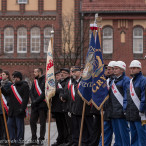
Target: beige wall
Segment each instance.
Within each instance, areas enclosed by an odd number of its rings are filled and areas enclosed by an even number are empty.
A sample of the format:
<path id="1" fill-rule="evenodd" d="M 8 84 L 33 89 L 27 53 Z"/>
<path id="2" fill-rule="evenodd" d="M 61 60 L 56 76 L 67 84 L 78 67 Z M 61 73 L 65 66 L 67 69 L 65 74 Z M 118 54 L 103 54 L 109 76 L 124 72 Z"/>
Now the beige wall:
<path id="1" fill-rule="evenodd" d="M 26 11 L 37 11 L 38 9 L 38 0 L 29 0 L 29 2 L 26 6 Z"/>
<path id="2" fill-rule="evenodd" d="M 16 0 L 7 0 L 7 10 L 10 11 L 19 11 L 19 3 L 18 5 Z"/>
<path id="3" fill-rule="evenodd" d="M 62 0 L 62 13 L 65 14 L 73 12 L 74 8 L 74 0 Z"/>
<path id="4" fill-rule="evenodd" d="M 0 11 L 1 9 L 1 0 L 0 2 Z"/>
<path id="5" fill-rule="evenodd" d="M 69 38 L 71 42 L 70 43 L 69 45 L 66 43 L 65 48 L 66 52 L 70 51 L 68 49 L 69 46 L 73 49 L 71 50 L 74 51 L 74 0 L 62 0 L 62 12 L 63 16 L 62 14 L 63 19 L 64 29 L 67 29 L 64 31 L 68 32 L 66 31 L 68 28 L 69 27 L 65 26 L 66 24 L 67 26 L 66 20 L 70 22 L 68 23 L 71 23 L 71 27 L 70 31 L 71 29 L 70 33 L 71 31 L 70 35 L 71 34 L 70 38 Z M 62 30 L 62 40 L 63 38 L 63 33 L 64 33 Z"/>
<path id="6" fill-rule="evenodd" d="M 139 25 L 145 28 L 146 28 L 146 20 L 133 20 L 133 26 Z"/>
<path id="7" fill-rule="evenodd" d="M 111 20 L 102 20 L 102 27 L 103 27 L 107 25 L 113 26 L 113 21 Z"/>
<path id="8" fill-rule="evenodd" d="M 44 10 L 56 10 L 56 0 L 44 0 Z"/>

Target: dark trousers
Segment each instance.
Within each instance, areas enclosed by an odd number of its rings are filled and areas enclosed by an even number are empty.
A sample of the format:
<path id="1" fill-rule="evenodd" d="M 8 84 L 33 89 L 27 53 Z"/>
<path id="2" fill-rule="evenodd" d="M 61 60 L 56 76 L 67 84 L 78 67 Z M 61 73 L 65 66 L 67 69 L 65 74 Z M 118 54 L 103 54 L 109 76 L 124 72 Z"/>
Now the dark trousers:
<path id="1" fill-rule="evenodd" d="M 85 116 L 84 119 L 83 129 L 82 136 L 82 146 L 88 146 L 90 144 L 91 140 L 91 136 L 93 128 L 92 127 L 93 121 L 93 117 L 91 116 Z M 72 129 L 73 141 L 74 145 L 78 146 L 79 138 L 80 131 L 81 121 L 82 116 L 81 118 L 81 116 L 73 115 L 72 116 Z"/>
<path id="2" fill-rule="evenodd" d="M 6 134 L 5 126 L 4 121 L 3 114 L 0 114 L 0 140 L 6 140 L 7 139 Z M 7 116 L 6 114 L 6 118 L 7 120 Z"/>
<path id="3" fill-rule="evenodd" d="M 71 114 L 69 117 L 68 113 L 65 113 L 66 125 L 67 123 L 68 136 L 67 141 L 72 142 L 72 125 L 71 122 L 72 124 Z"/>
<path id="4" fill-rule="evenodd" d="M 93 128 L 91 137 L 90 141 L 92 142 L 88 145 L 91 146 L 98 146 L 100 138 L 101 132 L 101 115 L 94 115 L 93 120 L 93 124 L 92 122 Z"/>
<path id="5" fill-rule="evenodd" d="M 41 109 L 40 109 L 33 111 L 32 109 L 30 119 L 30 124 L 32 135 L 32 140 L 37 140 L 37 134 L 36 136 L 37 128 L 37 123 L 39 118 L 40 122 L 40 135 L 39 140 L 44 140 L 45 137 L 46 127 L 47 111 L 48 110 Z"/>
<path id="6" fill-rule="evenodd" d="M 57 143 L 62 143 L 67 142 L 68 136 L 68 132 L 67 125 L 65 117 L 65 115 L 66 114 L 57 112 L 52 114 L 56 115 L 55 116 L 57 129 L 58 132 Z"/>
<path id="7" fill-rule="evenodd" d="M 7 121 L 9 133 L 11 141 L 14 142 L 19 143 L 23 142 L 24 138 L 24 118 L 23 117 L 19 118 L 21 117 L 8 117 L 8 123 Z"/>
<path id="8" fill-rule="evenodd" d="M 72 134 L 73 144 L 76 146 L 78 146 L 79 138 L 80 130 L 81 120 L 81 116 L 77 116 L 73 114 L 72 115 Z"/>

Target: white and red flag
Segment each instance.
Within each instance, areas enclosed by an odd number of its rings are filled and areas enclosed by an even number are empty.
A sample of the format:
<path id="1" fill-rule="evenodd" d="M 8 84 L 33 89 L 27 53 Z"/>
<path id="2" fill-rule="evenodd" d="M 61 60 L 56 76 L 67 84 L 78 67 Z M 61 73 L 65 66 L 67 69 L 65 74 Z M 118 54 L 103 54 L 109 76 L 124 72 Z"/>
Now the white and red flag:
<path id="1" fill-rule="evenodd" d="M 50 38 L 48 49 L 47 55 L 46 68 L 46 75 L 45 90 L 45 95 L 47 104 L 49 105 L 49 100 L 55 95 L 56 89 L 55 82 L 54 69 L 53 54 L 53 49 L 52 45 L 53 47 L 52 43 L 53 44 L 51 39 Z"/>

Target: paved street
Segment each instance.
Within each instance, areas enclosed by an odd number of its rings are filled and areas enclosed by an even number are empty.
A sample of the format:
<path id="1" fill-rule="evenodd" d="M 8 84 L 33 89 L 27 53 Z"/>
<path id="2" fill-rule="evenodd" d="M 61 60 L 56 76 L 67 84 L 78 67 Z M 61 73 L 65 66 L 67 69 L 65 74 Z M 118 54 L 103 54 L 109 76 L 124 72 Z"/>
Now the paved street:
<path id="1" fill-rule="evenodd" d="M 52 144 L 56 141 L 57 135 L 56 123 L 55 122 L 51 122 L 51 132 L 50 133 L 51 137 L 50 135 L 51 144 Z M 29 141 L 30 139 L 31 141 L 31 134 L 30 125 L 26 125 L 25 128 L 25 143 Z M 46 129 L 46 134 L 45 138 L 46 138 L 44 146 L 48 146 L 48 123 Z M 39 129 L 39 123 L 38 125 L 37 128 L 38 126 L 37 130 L 37 134 L 39 137 L 39 131 L 40 127 Z M 113 146 L 114 139 L 112 142 L 112 146 Z"/>
<path id="2" fill-rule="evenodd" d="M 50 136 L 51 144 L 52 144 L 56 141 L 57 135 L 56 123 L 55 122 L 51 122 L 51 129 Z M 31 140 L 31 132 L 30 125 L 26 125 L 25 128 L 25 143 L 26 143 Z M 47 146 L 48 142 L 48 123 L 46 129 L 46 133 L 45 140 L 46 138 L 44 146 Z M 37 135 L 39 138 L 40 128 L 39 124 L 38 123 L 37 130 Z"/>

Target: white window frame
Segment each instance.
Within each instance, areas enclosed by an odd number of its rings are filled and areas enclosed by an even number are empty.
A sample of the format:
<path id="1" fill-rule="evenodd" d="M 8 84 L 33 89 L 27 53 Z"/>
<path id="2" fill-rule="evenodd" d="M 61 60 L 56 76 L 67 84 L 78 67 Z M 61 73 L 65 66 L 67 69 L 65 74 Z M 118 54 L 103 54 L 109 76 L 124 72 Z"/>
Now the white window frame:
<path id="1" fill-rule="evenodd" d="M 48 39 L 50 40 L 51 38 L 51 33 L 52 27 L 46 27 L 44 30 L 44 53 L 47 53 L 47 50 L 45 50 L 45 40 Z M 50 29 L 50 34 L 46 35 L 45 32 L 46 29 Z"/>
<path id="2" fill-rule="evenodd" d="M 143 52 L 143 42 L 144 44 L 143 39 L 143 29 L 140 27 L 135 27 L 133 30 L 133 53 L 136 54 L 142 54 Z M 134 43 L 135 39 L 142 39 L 142 45 L 141 43 L 142 47 L 142 51 L 136 51 L 134 47 Z M 142 30 L 142 36 L 134 36 L 134 31 L 138 29 L 141 30 Z"/>
<path id="3" fill-rule="evenodd" d="M 5 28 L 4 33 L 4 53 L 13 53 L 14 51 L 14 29 L 12 27 L 9 27 Z M 6 44 L 6 39 L 13 39 L 13 46 L 12 44 L 13 50 L 8 52 L 5 50 Z M 6 36 L 5 32 L 6 34 L 6 28 L 7 29 L 10 28 L 13 30 L 13 35 L 12 36 L 8 35 L 10 36 Z"/>
<path id="4" fill-rule="evenodd" d="M 20 4 L 28 4 L 28 0 L 17 0 L 17 3 Z"/>
<path id="5" fill-rule="evenodd" d="M 17 52 L 20 53 L 27 53 L 27 29 L 23 27 L 20 27 L 17 31 Z M 26 43 L 25 41 L 26 46 L 26 50 L 24 51 L 20 51 L 19 48 L 19 39 L 26 39 Z M 26 35 L 19 35 L 19 31 L 20 29 L 24 29 L 26 31 Z M 24 43 L 24 42 L 23 41 L 23 43 Z"/>
<path id="6" fill-rule="evenodd" d="M 112 54 L 113 52 L 113 29 L 110 27 L 105 27 L 103 30 L 103 54 Z M 108 39 L 112 41 L 111 43 L 111 47 L 110 51 L 104 51 L 104 40 L 108 40 Z M 108 28 L 111 32 L 112 30 L 112 35 L 110 36 L 104 36 L 104 31 L 108 30 Z"/>
<path id="7" fill-rule="evenodd" d="M 40 28 L 37 27 L 33 27 L 31 30 L 31 53 L 40 53 L 40 44 L 41 40 L 40 33 Z M 39 50 L 37 51 L 32 51 L 32 39 L 38 39 L 39 37 Z M 37 28 L 39 31 L 39 36 L 35 35 L 37 36 L 33 36 L 32 33 L 33 29 L 34 29 Z M 35 41 L 35 43 L 36 43 L 36 42 Z"/>

